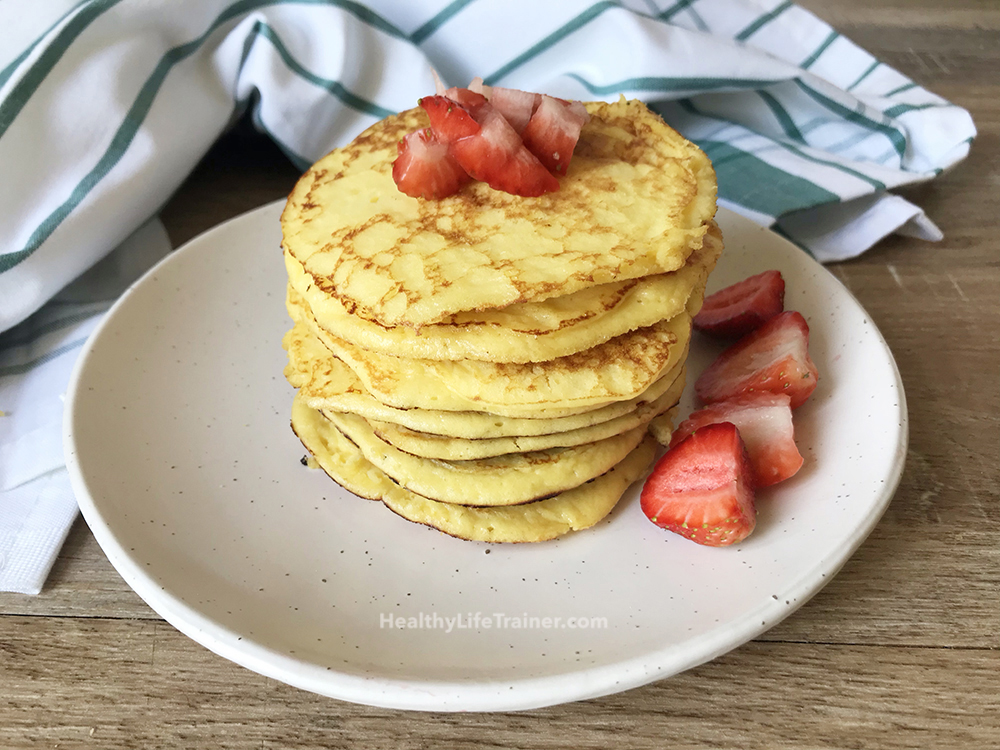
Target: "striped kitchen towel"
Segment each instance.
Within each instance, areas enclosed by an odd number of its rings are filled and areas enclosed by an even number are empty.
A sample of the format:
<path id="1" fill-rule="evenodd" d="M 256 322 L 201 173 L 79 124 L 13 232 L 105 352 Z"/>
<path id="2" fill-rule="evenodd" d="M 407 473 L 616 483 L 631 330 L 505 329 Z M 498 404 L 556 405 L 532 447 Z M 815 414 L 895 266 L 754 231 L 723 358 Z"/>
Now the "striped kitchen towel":
<path id="1" fill-rule="evenodd" d="M 932 178 L 967 155 L 975 130 L 968 113 L 918 86 L 794 4 L 777 0 L 553 0 L 367 0 L 6 0 L 0 6 L 0 235 L 0 332 L 22 324 L 0 340 L 0 447 L 0 556 L 8 561 L 17 544 L 17 522 L 3 523 L 4 508 L 31 506 L 27 483 L 50 477 L 53 461 L 30 459 L 42 418 L 66 382 L 42 375 L 41 365 L 71 357 L 86 328 L 51 328 L 66 311 L 44 304 L 152 217 L 220 134 L 245 113 L 302 168 L 378 119 L 408 107 L 433 89 L 433 68 L 451 85 L 482 75 L 488 83 L 582 99 L 641 98 L 708 153 L 718 172 L 721 203 L 790 238 L 822 261 L 852 257 L 895 230 L 933 240 L 941 235 L 920 209 L 890 191 Z M 4 492 L 21 492 L 19 503 L 5 502 Z M 0 565 L 0 588 L 17 586 L 5 579 Z"/>
<path id="2" fill-rule="evenodd" d="M 141 274 L 173 249 L 161 221 L 152 218 L 77 280 L 70 284 L 27 320 L 0 335 L 0 591 L 38 594 L 78 512 L 63 456 L 63 398 L 77 355 L 114 301 Z"/>

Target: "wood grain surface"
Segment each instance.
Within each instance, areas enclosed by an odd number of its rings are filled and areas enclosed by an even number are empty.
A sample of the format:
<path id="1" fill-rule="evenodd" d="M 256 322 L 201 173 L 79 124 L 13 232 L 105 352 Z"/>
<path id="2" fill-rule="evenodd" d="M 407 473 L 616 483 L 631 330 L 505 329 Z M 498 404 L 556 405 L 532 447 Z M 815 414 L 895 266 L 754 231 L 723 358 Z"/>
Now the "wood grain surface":
<path id="1" fill-rule="evenodd" d="M 618 695 L 530 712 L 486 714 L 421 714 L 371 708 L 322 698 L 250 672 L 209 652 L 165 623 L 118 577 L 82 520 L 78 520 L 41 596 L 0 595 L 0 748 L 297 748 L 661 747 L 683 748 L 1000 748 L 1000 255 L 997 226 L 1000 200 L 1000 4 L 993 0 L 824 0 L 803 4 L 885 62 L 972 113 L 979 131 L 970 158 L 932 183 L 906 192 L 943 229 L 945 240 L 934 244 L 901 237 L 888 238 L 860 258 L 828 267 L 872 315 L 896 357 L 907 395 L 911 433 L 905 475 L 886 514 L 863 546 L 823 591 L 779 625 L 741 648 L 681 675 Z M 298 174 L 272 145 L 245 127 L 223 137 L 162 213 L 173 242 L 180 244 L 215 224 L 287 193 Z"/>

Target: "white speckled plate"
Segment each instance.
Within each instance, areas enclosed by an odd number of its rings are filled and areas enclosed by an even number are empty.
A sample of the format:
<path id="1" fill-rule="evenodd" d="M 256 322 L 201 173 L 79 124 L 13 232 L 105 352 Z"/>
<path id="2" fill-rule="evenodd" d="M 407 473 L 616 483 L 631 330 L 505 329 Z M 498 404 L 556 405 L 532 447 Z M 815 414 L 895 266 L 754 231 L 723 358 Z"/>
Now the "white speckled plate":
<path id="1" fill-rule="evenodd" d="M 730 549 L 706 549 L 654 527 L 642 515 L 635 486 L 606 521 L 588 531 L 540 545 L 489 545 L 459 541 L 396 517 L 380 504 L 358 499 L 299 462 L 304 451 L 288 427 L 292 391 L 282 377 L 285 275 L 279 248 L 279 204 L 269 205 L 217 227 L 173 254 L 138 282 L 116 305 L 79 360 L 67 404 L 65 451 L 83 514 L 110 560 L 130 586 L 170 623 L 205 647 L 246 667 L 298 687 L 340 699 L 388 707 L 443 711 L 524 709 L 608 694 L 664 678 L 725 653 L 768 629 L 804 603 L 832 577 L 873 528 L 889 502 L 901 475 L 907 439 L 905 401 L 893 358 L 871 320 L 834 276 L 784 240 L 728 212 L 720 211 L 728 249 L 712 280 L 713 289 L 774 266 L 787 278 L 787 307 L 802 311 L 812 326 L 811 350 L 822 377 L 812 399 L 796 413 L 798 443 L 807 461 L 799 476 L 760 495 L 758 529 L 745 543 Z M 690 358 L 694 374 L 715 354 L 711 345 L 697 339 Z"/>

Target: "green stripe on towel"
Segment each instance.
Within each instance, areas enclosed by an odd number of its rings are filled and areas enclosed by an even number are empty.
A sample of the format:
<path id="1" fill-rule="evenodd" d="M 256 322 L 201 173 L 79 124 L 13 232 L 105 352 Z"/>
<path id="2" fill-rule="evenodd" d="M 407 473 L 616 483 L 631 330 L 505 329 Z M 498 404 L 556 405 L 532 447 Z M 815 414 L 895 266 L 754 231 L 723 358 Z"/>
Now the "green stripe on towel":
<path id="1" fill-rule="evenodd" d="M 4 377 L 23 374 L 35 368 L 55 359 L 64 354 L 79 348 L 88 340 L 89 335 L 81 338 L 57 348 L 41 356 L 27 362 L 16 365 L 9 365 L 4 367 L 0 367 L 0 377 Z"/>
<path id="2" fill-rule="evenodd" d="M 557 43 L 592 21 L 608 10 L 622 8 L 615 2 L 598 2 L 593 5 L 500 68 L 484 78 L 484 82 L 488 85 L 494 85 L 505 76 L 546 51 Z"/>
<path id="3" fill-rule="evenodd" d="M 21 64 L 28 58 L 33 50 L 50 34 L 57 28 L 68 18 L 81 9 L 81 7 L 90 2 L 90 0 L 81 0 L 77 4 L 68 10 L 55 22 L 51 25 L 38 37 L 32 42 L 10 63 L 0 72 L 0 88 L 2 88 Z"/>
<path id="4" fill-rule="evenodd" d="M 880 66 L 880 61 L 875 60 L 851 85 L 847 87 L 846 91 L 851 91 L 867 78 L 872 72 Z"/>
<path id="5" fill-rule="evenodd" d="M 340 82 L 319 76 L 308 70 L 294 58 L 273 27 L 262 21 L 257 21 L 254 26 L 253 33 L 261 36 L 270 41 L 287 67 L 298 76 L 326 90 L 347 106 L 370 115 L 379 119 L 383 119 L 395 113 L 348 91 Z"/>
<path id="6" fill-rule="evenodd" d="M 66 50 L 85 29 L 97 18 L 106 11 L 118 4 L 122 0 L 96 0 L 83 8 L 58 34 L 55 40 L 49 44 L 23 77 L 16 84 L 0 105 L 0 138 L 4 134 L 28 101 L 62 57 Z"/>
<path id="7" fill-rule="evenodd" d="M 807 70 L 812 66 L 833 42 L 838 38 L 839 34 L 835 31 L 831 31 L 830 33 L 824 41 L 807 59 L 802 62 L 800 67 Z"/>
<path id="8" fill-rule="evenodd" d="M 757 93 L 771 111 L 782 128 L 787 137 L 801 143 L 805 143 L 805 139 L 788 112 L 774 96 L 764 91 L 758 91 Z"/>
<path id="9" fill-rule="evenodd" d="M 413 43 L 418 45 L 431 36 L 462 10 L 476 0 L 455 0 L 417 29 L 410 35 L 410 39 Z"/>
<path id="10" fill-rule="evenodd" d="M 776 217 L 791 211 L 841 201 L 839 196 L 806 179 L 797 177 L 767 163 L 755 156 L 721 141 L 696 141 L 712 161 L 716 171 L 720 196 L 732 202 L 766 215 Z"/>
<path id="11" fill-rule="evenodd" d="M 906 146 L 906 140 L 902 133 L 896 129 L 883 123 L 876 122 L 862 113 L 852 110 L 822 94 L 809 86 L 799 79 L 794 79 L 795 84 L 813 99 L 835 114 L 846 120 L 880 133 L 889 139 L 900 158 L 904 157 Z"/>
<path id="12" fill-rule="evenodd" d="M 587 89 L 589 93 L 598 96 L 627 91 L 648 91 L 662 93 L 690 92 L 694 91 L 703 92 L 727 89 L 743 90 L 772 85 L 775 81 L 768 79 L 744 79 L 701 77 L 645 77 L 626 79 L 607 84 L 597 85 L 577 74 L 569 74 L 569 77 L 577 81 Z"/>
<path id="13" fill-rule="evenodd" d="M 835 169 L 870 184 L 877 190 L 884 190 L 887 186 L 879 181 L 835 161 L 822 159 L 808 154 L 792 144 L 774 139 L 771 143 L 784 150 L 791 152 L 797 157 Z M 684 99 L 677 102 L 679 106 L 690 114 L 718 123 L 722 123 L 747 130 L 745 126 L 740 123 L 717 116 L 703 112 L 689 99 Z M 786 171 L 779 168 L 773 167 L 783 173 Z"/>
<path id="14" fill-rule="evenodd" d="M 695 0 L 681 0 L 672 6 L 661 11 L 657 16 L 658 19 L 664 21 L 668 21 L 677 14 L 687 9 L 697 1 Z"/>
<path id="15" fill-rule="evenodd" d="M 790 0 L 782 3 L 770 12 L 761 16 L 745 28 L 733 38 L 737 41 L 745 41 L 754 34 L 761 28 L 769 23 L 779 16 L 792 6 Z"/>
<path id="16" fill-rule="evenodd" d="M 31 256 L 100 182 L 118 163 L 130 146 L 136 134 L 142 125 L 161 87 L 174 66 L 194 54 L 216 30 L 224 24 L 252 10 L 269 5 L 300 4 L 329 5 L 347 10 L 366 23 L 376 18 L 379 22 L 371 24 L 378 28 L 394 30 L 392 35 L 405 38 L 402 33 L 367 9 L 354 3 L 341 0 L 244 0 L 230 6 L 216 17 L 202 35 L 190 42 L 174 47 L 165 53 L 143 85 L 106 150 L 92 170 L 79 182 L 66 200 L 46 217 L 30 236 L 23 249 L 0 256 L 0 273 L 7 271 Z M 353 100 L 350 96 L 340 100 L 350 105 Z M 382 110 L 375 107 L 369 114 Z M 317 85 L 326 80 L 317 78 Z M 365 101 L 355 97 L 360 104 Z"/>

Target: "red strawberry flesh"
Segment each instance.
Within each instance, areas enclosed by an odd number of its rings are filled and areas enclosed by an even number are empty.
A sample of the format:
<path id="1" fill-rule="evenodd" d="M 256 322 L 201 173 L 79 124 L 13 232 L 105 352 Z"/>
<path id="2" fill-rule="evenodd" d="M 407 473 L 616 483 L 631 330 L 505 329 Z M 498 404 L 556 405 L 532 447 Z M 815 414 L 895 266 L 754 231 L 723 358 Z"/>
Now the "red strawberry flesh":
<path id="1" fill-rule="evenodd" d="M 518 134 L 522 134 L 530 119 L 542 98 L 540 94 L 522 91 L 523 90 L 498 87 L 493 87 L 490 96 L 490 102 L 508 121 Z"/>
<path id="2" fill-rule="evenodd" d="M 752 469 L 754 487 L 769 486 L 793 476 L 803 465 L 803 459 L 794 441 L 794 429 L 789 395 L 762 392 L 712 404 L 694 412 L 680 424 L 673 434 L 671 446 L 677 445 L 689 435 L 705 425 L 723 422 L 731 422 L 737 427 L 745 444 Z"/>
<path id="3" fill-rule="evenodd" d="M 695 317 L 693 322 L 696 329 L 715 336 L 737 338 L 757 329 L 765 322 L 783 311 L 785 286 L 781 273 L 776 270 L 770 270 L 747 278 L 706 297 L 700 311 Z"/>
<path id="4" fill-rule="evenodd" d="M 565 174 L 582 127 L 590 118 L 583 104 L 514 89 L 484 87 L 478 78 L 471 88 L 445 88 L 438 82 L 438 94 L 422 98 L 419 103 L 427 114 L 434 140 L 447 146 L 448 152 L 468 175 L 504 192 L 525 197 L 536 197 L 559 189 L 558 175 Z M 420 185 L 402 190 L 410 195 L 425 197 L 443 193 L 437 186 L 427 190 Z"/>
<path id="5" fill-rule="evenodd" d="M 753 531 L 756 521 L 751 470 L 745 447 L 737 429 L 732 423 L 718 423 L 704 426 L 670 449 L 657 463 L 642 489 L 641 506 L 644 513 L 655 524 L 698 543 L 709 546 L 727 546 L 743 540 Z"/>
<path id="6" fill-rule="evenodd" d="M 788 394 L 792 409 L 798 408 L 811 394 L 817 385 L 818 371 L 808 354 L 809 327 L 801 314 L 794 311 L 786 311 L 772 318 L 762 326 L 739 340 L 728 348 L 700 375 L 695 384 L 695 391 L 703 403 L 713 403 L 738 396 L 762 391 Z"/>
<path id="7" fill-rule="evenodd" d="M 447 145 L 437 141 L 428 128 L 408 134 L 397 146 L 398 155 L 393 165 L 393 178 L 400 191 L 412 197 L 421 197 L 427 199 L 440 199 L 456 192 L 471 179 L 449 152 Z"/>
<path id="8" fill-rule="evenodd" d="M 558 180 L 529 152 L 514 129 L 500 113 L 488 103 L 475 109 L 474 116 L 481 129 L 478 133 L 449 142 L 451 152 L 466 171 L 476 179 L 485 182 L 495 189 L 526 197 L 533 197 L 559 190 Z"/>
<path id="9" fill-rule="evenodd" d="M 418 103 L 426 112 L 430 121 L 431 128 L 437 140 L 449 144 L 459 139 L 479 134 L 481 128 L 472 115 L 468 108 L 447 97 L 439 95 L 422 97 Z"/>
<path id="10" fill-rule="evenodd" d="M 565 102 L 543 94 L 539 103 L 522 134 L 525 145 L 551 173 L 561 175 L 565 174 L 567 170 L 582 129 L 589 119 L 586 109 L 580 102 Z"/>

